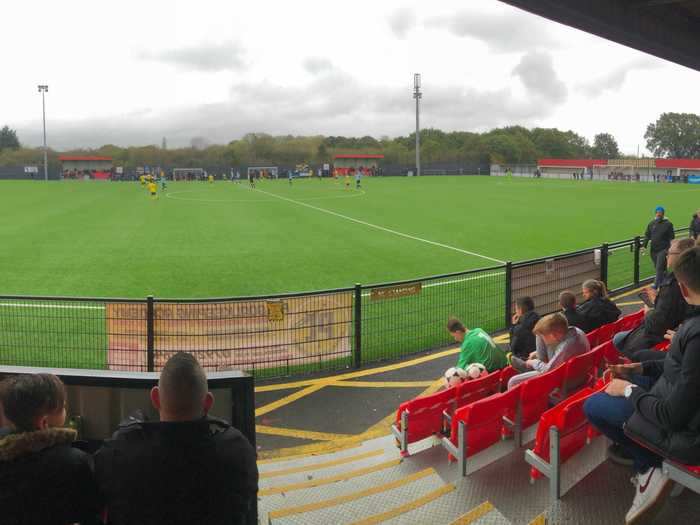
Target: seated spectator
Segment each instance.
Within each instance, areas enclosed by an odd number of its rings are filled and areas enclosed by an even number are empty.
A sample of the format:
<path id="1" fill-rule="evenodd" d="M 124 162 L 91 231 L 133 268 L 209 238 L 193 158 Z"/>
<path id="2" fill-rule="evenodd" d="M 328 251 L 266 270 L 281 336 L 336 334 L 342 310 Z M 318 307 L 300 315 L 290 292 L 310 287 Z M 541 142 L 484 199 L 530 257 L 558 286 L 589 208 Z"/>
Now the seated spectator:
<path id="1" fill-rule="evenodd" d="M 554 369 L 563 364 L 571 358 L 589 351 L 590 347 L 585 334 L 579 328 L 569 327 L 565 316 L 559 312 L 545 316 L 537 322 L 533 330 L 536 337 L 536 351 L 531 354 L 528 360 L 524 361 L 516 357 L 512 358 L 511 365 L 522 373 L 513 376 L 508 383 L 509 390 L 520 383 L 538 375 Z"/>
<path id="2" fill-rule="evenodd" d="M 583 326 L 579 327 L 586 333 L 596 329 L 605 324 L 611 323 L 618 319 L 621 313 L 618 307 L 609 299 L 606 287 L 604 283 L 597 280 L 589 279 L 584 282 L 582 286 L 582 293 L 585 301 L 577 307 L 577 311 L 583 318 Z"/>
<path id="3" fill-rule="evenodd" d="M 689 227 L 689 232 L 690 236 L 693 240 L 697 240 L 700 233 L 700 209 L 692 215 L 691 221 Z"/>
<path id="4" fill-rule="evenodd" d="M 636 487 L 636 494 L 626 518 L 627 524 L 650 518 L 671 490 L 673 484 L 661 470 L 662 457 L 636 443 L 640 441 L 647 443 L 663 455 L 681 463 L 695 465 L 700 464 L 700 310 L 694 309 L 690 317 L 685 320 L 674 337 L 665 359 L 610 367 L 616 377 L 608 386 L 605 392 L 593 395 L 585 402 L 584 411 L 588 419 L 598 430 L 617 443 L 632 457 L 636 474 L 633 480 Z M 683 296 L 690 305 L 700 306 L 700 248 L 695 247 L 681 254 L 674 268 Z"/>
<path id="5" fill-rule="evenodd" d="M 507 366 L 507 359 L 504 351 L 498 347 L 491 337 L 484 330 L 477 328 L 469 330 L 456 318 L 449 318 L 447 328 L 455 341 L 461 344 L 460 354 L 457 362 L 456 367 L 466 370 L 471 363 L 481 363 L 489 373 Z"/>
<path id="6" fill-rule="evenodd" d="M 559 296 L 559 302 L 562 309 L 562 312 L 566 318 L 569 326 L 572 326 L 583 329 L 582 327 L 585 325 L 585 320 L 581 314 L 577 311 L 576 304 L 576 295 L 569 291 L 563 291 Z"/>
<path id="7" fill-rule="evenodd" d="M 57 376 L 47 374 L 15 376 L 3 382 L 1 402 L 8 427 L 0 428 L 0 521 L 5 525 L 36 524 L 61 525 L 80 523 L 84 525 L 96 523 L 99 510 L 99 499 L 90 456 L 73 446 L 77 434 L 75 430 L 64 428 L 66 395 L 64 386 Z"/>
<path id="8" fill-rule="evenodd" d="M 535 337 L 532 330 L 541 317 L 534 309 L 534 302 L 531 297 L 526 296 L 516 300 L 516 311 L 512 318 L 512 325 L 509 330 L 510 336 L 510 349 L 513 355 L 526 359 L 535 348 Z"/>
<path id="9" fill-rule="evenodd" d="M 676 277 L 672 271 L 667 273 L 657 289 L 647 288 L 645 292 L 654 305 L 654 308 L 644 307 L 645 315 L 643 323 L 633 330 L 620 332 L 613 337 L 613 343 L 618 350 L 633 361 L 637 361 L 641 359 L 636 355 L 639 351 L 649 349 L 662 342 L 667 331 L 675 329 L 684 319 L 688 311 L 688 305 L 683 297 Z M 673 240 L 666 255 L 669 268 L 672 270 L 682 252 L 693 247 L 695 243 L 693 239 L 686 238 Z"/>
<path id="10" fill-rule="evenodd" d="M 95 467 L 99 485 L 105 498 L 110 523 L 114 525 L 145 524 L 189 525 L 196 523 L 215 525 L 244 523 L 246 514 L 257 504 L 258 476 L 255 450 L 243 435 L 224 421 L 207 415 L 215 400 L 208 390 L 205 372 L 192 355 L 180 351 L 169 359 L 161 372 L 158 385 L 151 390 L 151 403 L 160 414 L 160 421 L 147 421 L 139 414 L 128 418 L 96 454 Z"/>

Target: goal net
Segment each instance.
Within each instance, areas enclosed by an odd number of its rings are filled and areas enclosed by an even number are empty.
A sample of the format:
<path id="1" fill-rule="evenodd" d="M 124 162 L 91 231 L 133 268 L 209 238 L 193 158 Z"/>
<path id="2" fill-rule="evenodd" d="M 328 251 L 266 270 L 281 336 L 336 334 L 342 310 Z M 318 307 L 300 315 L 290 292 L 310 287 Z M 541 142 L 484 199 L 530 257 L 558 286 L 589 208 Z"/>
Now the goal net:
<path id="1" fill-rule="evenodd" d="M 251 174 L 255 178 L 278 179 L 278 166 L 268 166 L 266 167 L 247 167 L 247 178 L 251 178 Z"/>
<path id="2" fill-rule="evenodd" d="M 177 181 L 200 180 L 204 180 L 207 176 L 207 172 L 202 168 L 173 168 L 173 180 Z"/>

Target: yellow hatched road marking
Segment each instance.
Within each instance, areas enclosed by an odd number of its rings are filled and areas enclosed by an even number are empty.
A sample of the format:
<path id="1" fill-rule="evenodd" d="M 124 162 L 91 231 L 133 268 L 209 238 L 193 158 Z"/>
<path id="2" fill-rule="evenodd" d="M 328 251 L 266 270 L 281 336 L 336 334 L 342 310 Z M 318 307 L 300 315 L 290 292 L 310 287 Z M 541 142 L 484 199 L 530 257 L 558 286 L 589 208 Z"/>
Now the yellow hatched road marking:
<path id="1" fill-rule="evenodd" d="M 350 479 L 389 468 L 400 464 L 402 459 L 395 459 L 372 466 L 359 469 L 328 477 L 313 479 L 308 481 L 285 485 L 259 490 L 258 495 L 265 496 L 321 486 L 336 482 Z"/>
<path id="2" fill-rule="evenodd" d="M 492 511 L 494 507 L 490 502 L 486 501 L 458 518 L 449 525 L 467 525 L 472 523 L 476 520 L 488 513 Z"/>
<path id="3" fill-rule="evenodd" d="M 383 448 L 364 453 L 328 461 L 322 462 L 296 467 L 271 471 L 260 473 L 259 478 L 262 479 L 297 473 L 331 467 L 382 455 L 384 452 Z"/>
<path id="4" fill-rule="evenodd" d="M 629 302 L 626 302 L 616 303 L 617 306 L 626 306 L 641 305 L 644 303 L 641 301 L 633 301 Z"/>
<path id="5" fill-rule="evenodd" d="M 339 505 L 345 503 L 376 494 L 394 489 L 431 475 L 435 473 L 434 468 L 427 468 L 409 476 L 364 490 L 330 499 L 296 507 L 291 507 L 270 512 L 268 515 L 270 520 L 284 517 L 295 514 L 299 514 Z"/>
<path id="6" fill-rule="evenodd" d="M 290 395 L 284 397 L 276 401 L 263 406 L 255 410 L 255 417 L 258 417 L 295 401 L 319 390 L 325 387 L 325 383 L 320 383 L 309 386 Z"/>
<path id="7" fill-rule="evenodd" d="M 427 387 L 433 385 L 433 380 L 426 381 L 405 381 L 403 382 L 399 381 L 389 382 L 375 381 L 377 382 L 369 381 L 340 381 L 327 385 L 330 386 L 364 388 L 414 388 Z"/>
<path id="8" fill-rule="evenodd" d="M 267 426 L 265 425 L 256 424 L 256 432 L 262 434 L 273 435 L 320 441 L 334 441 L 353 437 L 353 435 L 347 434 L 340 434 L 319 432 L 288 428 Z"/>
<path id="9" fill-rule="evenodd" d="M 354 439 L 351 443 L 338 446 L 328 442 L 319 444 L 305 445 L 298 447 L 291 447 L 294 451 L 303 450 L 310 450 L 306 452 L 300 452 L 296 454 L 277 455 L 265 458 L 265 454 L 275 453 L 281 450 L 290 450 L 290 448 L 286 449 L 281 449 L 273 451 L 262 451 L 259 453 L 264 458 L 257 461 L 257 465 L 265 465 L 275 463 L 283 463 L 287 461 L 298 459 L 303 457 L 318 456 L 328 453 L 333 453 L 345 450 L 350 450 L 361 446 L 360 442 Z"/>
<path id="10" fill-rule="evenodd" d="M 456 487 L 452 484 L 447 484 L 442 487 L 423 496 L 409 503 L 394 508 L 387 511 L 353 523 L 352 525 L 374 525 L 388 520 L 405 513 L 409 512 L 427 504 L 440 497 L 453 491 Z"/>
<path id="11" fill-rule="evenodd" d="M 544 513 L 542 513 L 533 519 L 529 524 L 530 525 L 546 525 L 546 517 Z"/>

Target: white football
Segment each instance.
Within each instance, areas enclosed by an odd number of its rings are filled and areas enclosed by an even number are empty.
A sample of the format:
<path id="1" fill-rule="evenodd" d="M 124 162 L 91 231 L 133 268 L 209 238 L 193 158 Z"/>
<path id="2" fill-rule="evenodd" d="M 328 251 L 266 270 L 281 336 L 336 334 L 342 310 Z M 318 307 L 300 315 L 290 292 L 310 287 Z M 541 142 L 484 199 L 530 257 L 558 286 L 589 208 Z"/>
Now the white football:
<path id="1" fill-rule="evenodd" d="M 467 368 L 466 373 L 469 379 L 476 379 L 480 377 L 486 370 L 485 366 L 480 363 L 471 363 Z"/>
<path id="2" fill-rule="evenodd" d="M 445 372 L 444 376 L 446 387 L 449 388 L 460 384 L 466 380 L 468 376 L 466 371 L 460 368 L 456 367 L 451 367 Z"/>

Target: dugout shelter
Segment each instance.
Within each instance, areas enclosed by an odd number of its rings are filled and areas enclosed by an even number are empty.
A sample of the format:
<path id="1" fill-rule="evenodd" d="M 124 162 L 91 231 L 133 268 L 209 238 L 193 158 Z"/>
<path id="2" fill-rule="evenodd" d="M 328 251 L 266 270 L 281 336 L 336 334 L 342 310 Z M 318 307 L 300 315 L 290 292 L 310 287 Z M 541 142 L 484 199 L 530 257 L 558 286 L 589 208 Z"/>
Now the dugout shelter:
<path id="1" fill-rule="evenodd" d="M 58 157 L 61 164 L 61 172 L 64 179 L 110 179 L 113 167 L 113 158 L 106 156 L 82 156 L 62 155 Z"/>

